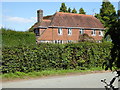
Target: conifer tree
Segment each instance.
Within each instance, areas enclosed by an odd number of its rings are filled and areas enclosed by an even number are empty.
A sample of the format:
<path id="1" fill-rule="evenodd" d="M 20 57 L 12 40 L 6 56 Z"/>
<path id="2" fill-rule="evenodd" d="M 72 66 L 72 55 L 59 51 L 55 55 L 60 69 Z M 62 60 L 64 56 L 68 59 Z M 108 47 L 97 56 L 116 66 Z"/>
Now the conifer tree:
<path id="1" fill-rule="evenodd" d="M 86 13 L 83 8 L 80 8 L 79 10 L 79 14 L 86 14 Z"/>
<path id="2" fill-rule="evenodd" d="M 63 4 L 62 2 L 59 12 L 67 12 L 67 7 L 64 2 Z"/>
<path id="3" fill-rule="evenodd" d="M 100 10 L 100 20 L 104 25 L 106 27 L 110 27 L 112 23 L 115 23 L 117 18 L 116 15 L 117 17 L 116 12 L 114 6 L 108 1 L 110 0 L 103 0 L 102 5 L 100 6 L 102 6 Z"/>
<path id="4" fill-rule="evenodd" d="M 72 13 L 77 13 L 76 9 L 74 8 L 72 11 Z"/>
<path id="5" fill-rule="evenodd" d="M 71 12 L 71 8 L 69 6 L 68 11 L 70 14 Z"/>

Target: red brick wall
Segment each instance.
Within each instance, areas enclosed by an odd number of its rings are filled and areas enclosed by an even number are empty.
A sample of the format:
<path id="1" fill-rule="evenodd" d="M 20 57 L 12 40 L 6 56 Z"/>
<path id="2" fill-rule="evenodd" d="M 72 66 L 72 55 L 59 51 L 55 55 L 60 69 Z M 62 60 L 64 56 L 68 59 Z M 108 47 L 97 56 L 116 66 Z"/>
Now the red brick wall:
<path id="1" fill-rule="evenodd" d="M 56 28 L 49 28 L 47 29 L 40 29 L 40 38 L 39 36 L 38 40 L 75 40 L 75 41 L 79 39 L 79 30 L 81 29 L 72 29 L 72 35 L 68 35 L 68 29 L 62 29 L 62 35 L 58 35 L 58 29 Z M 96 40 L 101 40 L 102 38 L 102 36 L 99 36 L 99 30 L 96 31 L 96 36 L 92 36 L 91 32 L 93 31 L 91 30 L 84 30 L 84 33 L 89 34 L 87 35 L 91 36 Z M 42 33 L 43 31 L 43 35 Z"/>
<path id="2" fill-rule="evenodd" d="M 92 36 L 92 32 L 91 34 L 92 30 L 84 30 L 84 34 L 85 33 L 92 37 L 96 40 L 102 40 L 103 36 L 99 36 L 99 30 L 96 30 L 96 35 L 94 36 Z"/>
<path id="3" fill-rule="evenodd" d="M 58 29 L 56 28 L 54 29 L 53 30 L 53 40 L 78 40 L 79 35 L 79 31 L 76 29 L 72 29 L 72 35 L 68 35 L 68 29 L 62 29 L 62 35 L 58 35 Z"/>

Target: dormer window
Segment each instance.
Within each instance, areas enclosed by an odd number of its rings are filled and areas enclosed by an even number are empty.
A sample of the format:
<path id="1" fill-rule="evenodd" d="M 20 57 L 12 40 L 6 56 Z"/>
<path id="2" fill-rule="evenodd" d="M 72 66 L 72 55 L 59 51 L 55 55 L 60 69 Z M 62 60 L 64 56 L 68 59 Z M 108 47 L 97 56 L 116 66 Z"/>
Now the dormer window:
<path id="1" fill-rule="evenodd" d="M 62 35 L 62 28 L 58 28 L 58 35 Z"/>
<path id="2" fill-rule="evenodd" d="M 68 35 L 72 35 L 72 29 L 69 28 L 68 31 Z"/>
<path id="3" fill-rule="evenodd" d="M 96 36 L 96 31 L 94 30 L 92 30 L 91 34 L 93 35 L 91 36 Z"/>
<path id="4" fill-rule="evenodd" d="M 81 35 L 84 34 L 84 30 L 83 29 L 79 29 L 81 30 L 79 31 Z"/>

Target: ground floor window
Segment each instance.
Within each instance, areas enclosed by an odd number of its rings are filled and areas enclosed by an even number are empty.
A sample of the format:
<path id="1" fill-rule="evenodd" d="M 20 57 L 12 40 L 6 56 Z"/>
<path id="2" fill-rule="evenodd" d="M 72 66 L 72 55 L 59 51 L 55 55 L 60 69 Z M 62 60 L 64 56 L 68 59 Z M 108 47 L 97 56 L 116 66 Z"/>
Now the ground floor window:
<path id="1" fill-rule="evenodd" d="M 61 40 L 55 40 L 54 43 L 59 43 L 57 44 L 62 43 L 64 42 Z"/>
<path id="2" fill-rule="evenodd" d="M 68 43 L 71 43 L 72 41 L 73 40 L 68 40 Z"/>

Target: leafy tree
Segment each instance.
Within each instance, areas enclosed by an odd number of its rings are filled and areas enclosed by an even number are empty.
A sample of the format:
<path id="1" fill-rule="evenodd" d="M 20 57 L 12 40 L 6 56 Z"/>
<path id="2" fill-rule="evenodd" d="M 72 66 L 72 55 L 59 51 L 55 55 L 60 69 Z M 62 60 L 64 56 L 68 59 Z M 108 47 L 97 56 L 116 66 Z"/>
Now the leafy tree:
<path id="1" fill-rule="evenodd" d="M 79 14 L 86 14 L 86 13 L 83 8 L 80 8 L 79 10 Z"/>
<path id="2" fill-rule="evenodd" d="M 64 2 L 63 4 L 62 2 L 59 12 L 67 12 L 67 7 Z"/>
<path id="3" fill-rule="evenodd" d="M 72 11 L 72 13 L 77 13 L 76 9 L 74 8 Z"/>
<path id="4" fill-rule="evenodd" d="M 70 14 L 71 12 L 71 8 L 69 6 L 68 11 Z"/>

